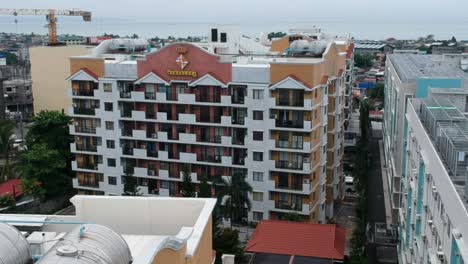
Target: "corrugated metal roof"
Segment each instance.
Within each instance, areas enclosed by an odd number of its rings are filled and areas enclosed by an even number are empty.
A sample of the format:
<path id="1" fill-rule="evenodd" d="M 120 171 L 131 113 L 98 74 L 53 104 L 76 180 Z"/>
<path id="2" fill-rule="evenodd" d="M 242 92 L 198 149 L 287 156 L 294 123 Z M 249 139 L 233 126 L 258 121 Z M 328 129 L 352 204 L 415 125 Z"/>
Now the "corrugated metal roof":
<path id="1" fill-rule="evenodd" d="M 355 45 L 355 49 L 380 49 L 386 46 L 386 44 L 372 43 L 356 43 Z"/>

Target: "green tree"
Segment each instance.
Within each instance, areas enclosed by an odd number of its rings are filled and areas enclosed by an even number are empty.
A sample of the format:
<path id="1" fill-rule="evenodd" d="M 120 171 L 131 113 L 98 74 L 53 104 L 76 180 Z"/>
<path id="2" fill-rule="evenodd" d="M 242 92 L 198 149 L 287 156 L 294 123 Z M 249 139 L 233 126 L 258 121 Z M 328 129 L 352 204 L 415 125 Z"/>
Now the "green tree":
<path id="1" fill-rule="evenodd" d="M 199 186 L 199 190 L 198 197 L 203 198 L 208 198 L 212 197 L 212 193 L 211 186 L 208 182 L 208 180 L 207 176 L 204 176 L 201 181 Z"/>
<path id="2" fill-rule="evenodd" d="M 380 83 L 378 84 L 377 84 L 375 88 L 370 90 L 370 98 L 374 100 L 383 101 L 384 99 L 384 84 Z"/>
<path id="3" fill-rule="evenodd" d="M 450 41 L 450 42 L 455 43 L 457 43 L 457 41 L 455 37 L 453 35 Z"/>
<path id="4" fill-rule="evenodd" d="M 218 196 L 218 200 L 221 201 L 221 209 L 224 217 L 229 218 L 231 223 L 231 228 L 233 222 L 239 223 L 243 217 L 247 216 L 247 212 L 251 210 L 251 202 L 248 196 L 249 193 L 252 192 L 252 188 L 246 180 L 246 176 L 245 172 L 235 171 L 230 179 L 227 180 L 221 177 L 217 178 L 216 183 L 218 189 L 219 187 Z"/>
<path id="5" fill-rule="evenodd" d="M 24 194 L 31 196 L 36 199 L 41 200 L 45 199 L 45 190 L 41 187 L 41 183 L 36 179 L 32 178 L 28 179 L 29 178 L 22 178 L 21 181 L 22 190 Z"/>
<path id="6" fill-rule="evenodd" d="M 195 186 L 192 180 L 190 173 L 190 169 L 189 165 L 185 164 L 182 169 L 183 176 L 183 180 L 180 186 L 181 188 L 181 192 L 184 197 L 195 197 Z"/>
<path id="7" fill-rule="evenodd" d="M 296 213 L 287 213 L 283 215 L 282 220 L 286 221 L 299 222 L 303 222 L 304 220 L 304 218 L 300 215 Z"/>
<path id="8" fill-rule="evenodd" d="M 142 196 L 142 194 L 140 191 L 140 189 L 137 184 L 137 178 L 135 177 L 131 174 L 127 173 L 124 177 L 125 177 L 124 189 L 123 196 Z"/>
<path id="9" fill-rule="evenodd" d="M 373 65 L 373 56 L 369 54 L 355 54 L 354 57 L 355 65 L 360 68 L 365 68 L 363 69 L 371 68 Z"/>
<path id="10" fill-rule="evenodd" d="M 267 35 L 268 37 L 268 39 L 279 38 L 286 36 L 286 33 L 282 32 L 271 32 Z"/>
<path id="11" fill-rule="evenodd" d="M 58 151 L 66 157 L 70 157 L 70 144 L 73 140 L 69 133 L 69 126 L 72 120 L 71 118 L 63 113 L 56 111 L 42 111 L 33 118 L 33 123 L 28 132 L 26 138 L 26 144 L 29 149 L 33 145 L 42 143 L 47 144 L 50 149 L 54 149 Z"/>
<path id="12" fill-rule="evenodd" d="M 7 65 L 16 65 L 18 62 L 17 56 L 15 54 L 8 52 L 0 52 L 0 54 L 5 56 Z"/>
<path id="13" fill-rule="evenodd" d="M 235 263 L 244 263 L 244 251 L 239 240 L 239 235 L 238 231 L 230 228 L 226 228 L 221 230 L 218 235 L 214 237 L 213 242 L 214 248 L 216 251 L 216 263 L 218 264 L 222 263 L 221 258 L 222 254 L 231 254 L 235 255 Z"/>
<path id="14" fill-rule="evenodd" d="M 22 172 L 23 178 L 30 179 L 35 179 L 41 183 L 45 191 L 45 196 L 48 198 L 67 193 L 71 190 L 71 181 L 69 175 L 65 173 L 66 164 L 66 160 L 61 153 L 57 150 L 49 148 L 47 144 L 42 143 L 32 145 L 32 147 L 22 154 L 20 158 L 21 160 L 19 167 L 20 171 Z"/>
<path id="15" fill-rule="evenodd" d="M 16 206 L 16 202 L 15 199 L 12 194 L 7 194 L 0 197 L 0 208 L 4 208 L 9 207 L 10 209 L 15 207 Z"/>
<path id="16" fill-rule="evenodd" d="M 14 125 L 11 121 L 5 120 L 0 120 L 0 155 L 4 158 L 5 162 L 5 164 L 2 168 L 1 175 L 1 180 L 3 181 L 7 181 L 12 175 L 11 176 L 10 165 L 10 153 L 12 145 L 12 137 L 13 133 Z"/>

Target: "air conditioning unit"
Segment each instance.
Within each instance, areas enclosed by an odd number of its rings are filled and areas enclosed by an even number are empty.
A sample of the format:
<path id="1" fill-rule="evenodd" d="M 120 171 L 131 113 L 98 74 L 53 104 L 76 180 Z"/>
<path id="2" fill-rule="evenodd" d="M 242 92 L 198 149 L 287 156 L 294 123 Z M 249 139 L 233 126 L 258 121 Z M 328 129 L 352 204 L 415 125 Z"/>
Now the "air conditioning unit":
<path id="1" fill-rule="evenodd" d="M 445 261 L 445 256 L 443 251 L 439 251 L 438 250 L 437 255 L 438 260 L 442 262 L 443 264 Z"/>

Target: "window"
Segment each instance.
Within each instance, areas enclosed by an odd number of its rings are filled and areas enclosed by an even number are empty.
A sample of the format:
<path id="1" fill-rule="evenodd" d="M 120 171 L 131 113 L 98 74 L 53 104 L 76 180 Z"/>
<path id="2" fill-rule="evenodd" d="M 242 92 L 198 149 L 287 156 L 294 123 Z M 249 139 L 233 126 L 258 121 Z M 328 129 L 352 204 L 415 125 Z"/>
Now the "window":
<path id="1" fill-rule="evenodd" d="M 258 212 L 254 211 L 253 214 L 253 220 L 255 221 L 259 221 L 263 220 L 263 212 Z"/>
<path id="2" fill-rule="evenodd" d="M 106 121 L 105 124 L 106 130 L 114 130 L 114 123 L 111 121 Z"/>
<path id="3" fill-rule="evenodd" d="M 111 158 L 108 158 L 107 161 L 108 166 L 111 167 L 116 167 L 116 160 Z"/>
<path id="4" fill-rule="evenodd" d="M 255 99 L 259 100 L 263 99 L 263 90 L 257 90 L 259 89 L 255 90 L 254 88 L 253 93 L 253 99 Z"/>
<path id="5" fill-rule="evenodd" d="M 263 152 L 253 152 L 253 160 L 256 161 L 263 161 Z"/>
<path id="6" fill-rule="evenodd" d="M 115 147 L 115 145 L 114 140 L 107 140 L 106 142 L 107 148 L 112 149 L 116 148 Z"/>
<path id="7" fill-rule="evenodd" d="M 108 184 L 110 185 L 114 185 L 118 184 L 116 182 L 116 177 L 110 176 L 108 176 Z"/>
<path id="8" fill-rule="evenodd" d="M 220 34 L 220 40 L 222 43 L 226 43 L 227 41 L 227 33 L 223 32 L 221 33 Z"/>
<path id="9" fill-rule="evenodd" d="M 263 201 L 263 192 L 253 192 L 253 200 L 256 201 Z"/>
<path id="10" fill-rule="evenodd" d="M 211 41 L 214 42 L 218 42 L 218 30 L 216 28 L 212 28 L 211 31 Z"/>
<path id="11" fill-rule="evenodd" d="M 253 181 L 263 182 L 263 172 L 253 172 Z"/>
<path id="12" fill-rule="evenodd" d="M 104 92 L 112 92 L 112 83 L 105 83 L 104 82 L 103 87 Z"/>
<path id="13" fill-rule="evenodd" d="M 176 85 L 176 90 L 178 94 L 184 94 L 185 92 L 185 90 L 186 86 L 184 85 Z"/>
<path id="14" fill-rule="evenodd" d="M 263 132 L 261 131 L 253 131 L 253 140 L 256 141 L 262 141 L 263 139 Z"/>
<path id="15" fill-rule="evenodd" d="M 253 120 L 263 120 L 263 111 L 254 110 L 253 113 Z"/>
<path id="16" fill-rule="evenodd" d="M 104 103 L 105 109 L 105 111 L 113 111 L 113 104 L 111 103 L 106 103 L 108 102 Z"/>

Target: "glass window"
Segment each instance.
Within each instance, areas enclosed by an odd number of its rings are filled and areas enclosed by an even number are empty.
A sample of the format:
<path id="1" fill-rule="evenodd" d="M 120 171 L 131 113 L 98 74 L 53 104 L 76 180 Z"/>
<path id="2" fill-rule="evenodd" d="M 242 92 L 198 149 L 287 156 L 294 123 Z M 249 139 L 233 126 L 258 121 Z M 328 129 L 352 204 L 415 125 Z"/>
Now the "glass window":
<path id="1" fill-rule="evenodd" d="M 115 147 L 115 145 L 114 140 L 108 140 L 106 141 L 107 147 L 107 148 L 112 149 L 116 148 Z"/>
<path id="2" fill-rule="evenodd" d="M 106 130 L 114 130 L 114 123 L 111 121 L 107 121 L 105 122 Z"/>
<path id="3" fill-rule="evenodd" d="M 261 131 L 253 131 L 253 140 L 256 141 L 262 141 L 263 139 L 263 132 Z"/>
<path id="4" fill-rule="evenodd" d="M 106 111 L 113 111 L 113 103 L 106 102 L 105 104 L 104 102 L 105 110 Z"/>
<path id="5" fill-rule="evenodd" d="M 253 120 L 263 120 L 263 111 L 259 111 L 255 110 L 253 112 Z"/>
<path id="6" fill-rule="evenodd" d="M 253 192 L 253 200 L 256 201 L 263 201 L 263 192 Z"/>
<path id="7" fill-rule="evenodd" d="M 104 92 L 112 92 L 112 83 L 105 83 L 104 82 L 103 87 Z"/>
<path id="8" fill-rule="evenodd" d="M 263 172 L 253 172 L 253 181 L 256 181 L 263 182 Z"/>
<path id="9" fill-rule="evenodd" d="M 111 167 L 116 167 L 116 160 L 111 158 L 108 158 L 107 161 L 108 166 Z"/>
<path id="10" fill-rule="evenodd" d="M 263 99 L 264 96 L 263 95 L 264 91 L 262 90 L 254 89 L 253 92 L 253 99 L 259 100 Z"/>
<path id="11" fill-rule="evenodd" d="M 259 221 L 263 220 L 263 212 L 258 212 L 254 211 L 253 214 L 253 220 L 255 221 Z"/>
<path id="12" fill-rule="evenodd" d="M 116 179 L 116 177 L 110 176 L 108 176 L 108 184 L 111 185 L 115 185 L 117 184 Z"/>
<path id="13" fill-rule="evenodd" d="M 253 152 L 253 160 L 256 161 L 263 161 L 263 152 Z"/>

